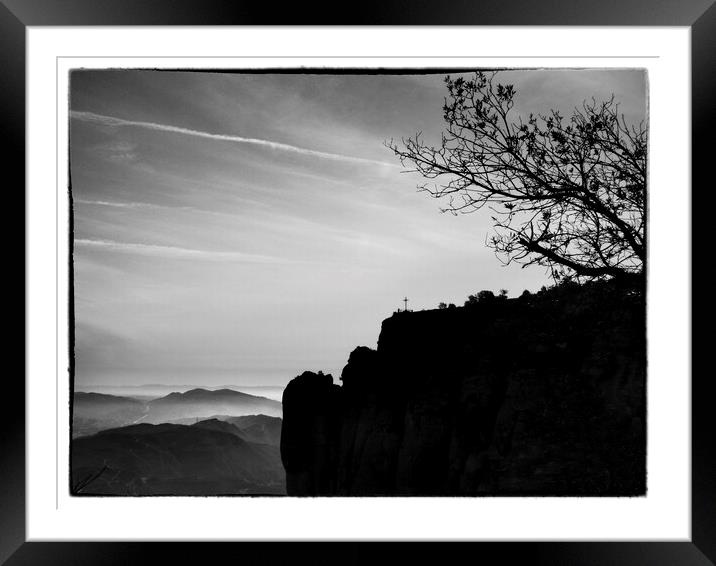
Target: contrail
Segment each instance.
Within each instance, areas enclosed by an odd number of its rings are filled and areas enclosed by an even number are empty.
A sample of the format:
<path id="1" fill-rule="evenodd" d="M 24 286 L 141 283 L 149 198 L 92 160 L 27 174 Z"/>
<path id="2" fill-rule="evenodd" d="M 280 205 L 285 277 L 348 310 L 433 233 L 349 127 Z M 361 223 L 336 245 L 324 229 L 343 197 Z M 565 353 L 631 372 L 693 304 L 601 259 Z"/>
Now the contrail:
<path id="1" fill-rule="evenodd" d="M 136 121 L 126 120 L 114 117 L 97 114 L 91 112 L 71 111 L 70 114 L 72 118 L 83 121 L 97 123 L 107 126 L 118 127 L 137 127 L 157 131 L 168 132 L 214 140 L 255 145 L 266 147 L 276 150 L 285 151 L 320 158 L 348 162 L 396 167 L 396 164 L 375 160 L 333 153 L 318 151 L 282 143 L 256 138 L 250 138 L 232 135 L 219 134 L 151 122 Z"/>

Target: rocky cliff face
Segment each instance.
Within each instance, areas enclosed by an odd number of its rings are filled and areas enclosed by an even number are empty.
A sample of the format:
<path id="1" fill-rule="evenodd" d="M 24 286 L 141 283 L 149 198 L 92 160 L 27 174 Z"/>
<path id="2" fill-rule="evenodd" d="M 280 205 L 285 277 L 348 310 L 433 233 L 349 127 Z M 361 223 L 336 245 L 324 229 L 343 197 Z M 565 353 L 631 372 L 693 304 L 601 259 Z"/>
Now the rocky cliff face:
<path id="1" fill-rule="evenodd" d="M 284 421 L 281 445 L 289 495 L 637 495 L 645 493 L 645 309 L 642 297 L 604 283 L 581 287 L 560 288 L 518 299 L 489 301 L 466 307 L 395 314 L 383 322 L 377 350 L 361 347 L 352 352 L 342 374 L 343 387 L 334 384 L 331 376 L 307 372 L 291 381 L 284 393 Z"/>

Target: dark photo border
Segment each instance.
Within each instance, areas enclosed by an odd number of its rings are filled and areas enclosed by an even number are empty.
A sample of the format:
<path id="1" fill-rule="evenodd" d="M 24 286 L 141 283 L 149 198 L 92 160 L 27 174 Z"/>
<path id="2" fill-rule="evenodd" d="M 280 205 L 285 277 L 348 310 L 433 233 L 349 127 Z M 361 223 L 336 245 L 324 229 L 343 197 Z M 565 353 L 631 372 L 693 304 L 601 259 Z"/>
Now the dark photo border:
<path id="1" fill-rule="evenodd" d="M 716 54 L 716 7 L 713 0 L 610 0 L 598 3 L 591 0 L 554 0 L 548 3 L 526 0 L 429 2 L 425 0 L 365 2 L 352 6 L 333 2 L 326 7 L 301 3 L 290 5 L 221 0 L 0 0 L 0 101 L 2 105 L 6 173 L 14 171 L 6 189 L 25 183 L 25 34 L 27 26 L 169 25 L 454 25 L 683 26 L 691 27 L 692 151 L 692 186 L 713 186 L 710 151 L 713 145 Z M 0 431 L 0 564 L 11 566 L 40 564 L 107 565 L 155 563 L 208 564 L 227 559 L 245 564 L 296 562 L 352 564 L 391 559 L 406 563 L 450 563 L 454 560 L 469 560 L 487 564 L 537 564 L 704 565 L 716 563 L 716 439 L 713 414 L 714 384 L 710 371 L 692 372 L 692 497 L 691 540 L 683 542 L 501 542 L 441 543 L 312 542 L 171 543 L 121 542 L 25 542 L 25 403 L 25 383 L 7 371 L 2 385 L 6 411 Z M 693 237 L 692 259 L 704 251 L 705 241 Z M 691 226 L 709 225 L 694 215 Z M 693 333 L 693 345 L 704 339 L 704 334 Z M 706 308 L 699 308 L 697 318 L 705 319 Z"/>

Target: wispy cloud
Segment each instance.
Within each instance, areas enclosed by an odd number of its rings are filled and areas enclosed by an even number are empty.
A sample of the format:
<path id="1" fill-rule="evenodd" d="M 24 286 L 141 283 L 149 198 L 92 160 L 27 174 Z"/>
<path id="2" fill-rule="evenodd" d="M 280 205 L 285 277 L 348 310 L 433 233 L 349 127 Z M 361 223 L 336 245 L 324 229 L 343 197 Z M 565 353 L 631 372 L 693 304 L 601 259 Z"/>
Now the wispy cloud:
<path id="1" fill-rule="evenodd" d="M 189 206 L 178 206 L 162 205 L 140 202 L 125 202 L 79 199 L 75 199 L 73 203 L 94 206 L 98 206 L 123 209 L 136 210 L 159 210 L 188 212 L 220 217 L 235 218 L 240 218 L 240 215 L 234 214 L 229 212 L 225 212 L 210 210 Z"/>
<path id="2" fill-rule="evenodd" d="M 107 159 L 116 163 L 129 162 L 133 162 L 138 159 L 138 155 L 136 152 L 136 144 L 124 141 L 112 141 L 112 142 L 100 145 L 97 149 L 100 154 L 104 155 Z"/>
<path id="3" fill-rule="evenodd" d="M 78 246 L 122 253 L 130 253 L 155 257 L 162 257 L 174 259 L 192 259 L 210 261 L 225 261 L 247 263 L 280 264 L 304 263 L 303 261 L 272 256 L 232 251 L 225 251 L 205 250 L 149 244 L 120 242 L 109 240 L 75 239 L 74 244 Z"/>
<path id="4" fill-rule="evenodd" d="M 164 206 L 138 202 L 127 202 L 105 201 L 96 200 L 74 199 L 74 204 L 83 204 L 97 206 L 104 206 L 117 208 L 136 209 L 149 209 L 154 210 L 158 209 L 169 208 Z"/>
<path id="5" fill-rule="evenodd" d="M 227 212 L 211 211 L 189 206 L 175 206 L 159 205 L 141 202 L 126 202 L 78 199 L 74 203 L 79 204 L 131 210 L 176 211 L 202 214 L 237 219 L 275 234 L 282 233 L 289 233 L 294 241 L 301 237 L 311 236 L 324 238 L 361 248 L 372 248 L 386 253 L 399 254 L 405 251 L 402 247 L 398 247 L 390 242 L 397 242 L 397 238 L 386 238 L 372 232 L 340 228 L 298 216 L 272 212 L 270 215 L 255 212 L 248 216 Z M 102 240 L 75 240 L 81 244 L 110 247 L 111 245 L 131 246 L 125 251 L 136 251 L 137 244 L 123 244 Z M 182 248 L 169 247 L 165 249 L 189 251 Z M 289 259 L 278 260 L 288 264 Z M 154 252 L 142 250 L 146 254 Z M 228 252 L 215 252 L 221 254 Z M 172 252 L 173 256 L 178 255 Z"/>
<path id="6" fill-rule="evenodd" d="M 261 146 L 276 150 L 291 152 L 313 157 L 355 163 L 380 165 L 391 167 L 396 167 L 393 163 L 347 155 L 320 151 L 263 139 L 223 134 L 219 134 L 152 122 L 134 121 L 89 112 L 71 111 L 71 117 L 78 120 L 114 127 L 135 127 L 164 132 L 185 135 L 214 140 Z"/>

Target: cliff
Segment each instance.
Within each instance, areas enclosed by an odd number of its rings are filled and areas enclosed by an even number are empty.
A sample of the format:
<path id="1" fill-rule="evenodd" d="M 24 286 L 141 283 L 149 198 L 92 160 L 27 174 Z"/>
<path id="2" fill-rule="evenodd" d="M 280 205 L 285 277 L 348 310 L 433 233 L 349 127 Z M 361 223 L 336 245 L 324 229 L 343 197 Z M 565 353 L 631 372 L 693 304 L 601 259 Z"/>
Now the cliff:
<path id="1" fill-rule="evenodd" d="M 352 352 L 342 374 L 342 388 L 334 384 L 331 376 L 307 372 L 291 381 L 284 392 L 284 422 L 281 443 L 288 495 L 640 495 L 646 491 L 645 370 L 645 305 L 641 295 L 604 283 L 557 288 L 517 299 L 493 299 L 464 307 L 415 312 L 398 312 L 383 322 L 376 351 L 361 346 Z"/>

